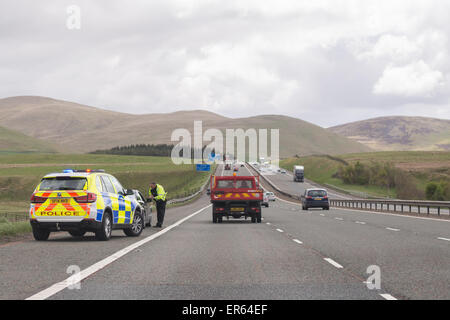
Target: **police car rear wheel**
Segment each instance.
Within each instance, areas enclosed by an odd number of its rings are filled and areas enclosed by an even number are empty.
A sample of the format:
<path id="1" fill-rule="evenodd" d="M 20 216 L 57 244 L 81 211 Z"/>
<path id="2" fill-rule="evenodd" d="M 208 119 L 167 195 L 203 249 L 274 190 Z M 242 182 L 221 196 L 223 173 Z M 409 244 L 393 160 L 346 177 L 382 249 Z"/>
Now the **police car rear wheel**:
<path id="1" fill-rule="evenodd" d="M 97 231 L 95 232 L 95 236 L 97 240 L 105 241 L 110 239 L 109 238 L 111 237 L 112 227 L 112 223 L 110 214 L 105 214 L 107 215 L 104 215 L 101 228 Z"/>
<path id="2" fill-rule="evenodd" d="M 35 226 L 32 226 L 33 235 L 36 241 L 43 241 L 48 240 L 50 233 L 51 232 L 47 229 L 40 228 Z"/>
<path id="3" fill-rule="evenodd" d="M 144 221 L 141 214 L 140 213 L 136 213 L 134 217 L 133 222 L 131 225 L 131 227 L 123 230 L 126 235 L 129 236 L 138 236 L 141 234 L 144 227 Z"/>

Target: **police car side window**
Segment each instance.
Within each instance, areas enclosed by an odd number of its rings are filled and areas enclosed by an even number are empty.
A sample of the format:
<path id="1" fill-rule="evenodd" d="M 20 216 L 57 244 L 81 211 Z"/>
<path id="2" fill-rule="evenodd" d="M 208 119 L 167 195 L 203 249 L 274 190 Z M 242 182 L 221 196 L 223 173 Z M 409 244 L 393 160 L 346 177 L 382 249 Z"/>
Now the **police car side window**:
<path id="1" fill-rule="evenodd" d="M 116 178 L 111 176 L 110 178 L 118 194 L 119 193 L 124 193 L 124 189 L 120 183 Z"/>
<path id="2" fill-rule="evenodd" d="M 103 185 L 102 181 L 101 181 L 99 176 L 97 176 L 96 179 L 96 186 L 98 190 L 98 191 L 102 192 L 106 191 Z"/>
<path id="3" fill-rule="evenodd" d="M 107 176 L 101 176 L 101 180 L 102 180 L 104 185 L 106 189 L 106 192 L 112 193 L 116 193 L 115 192 L 114 188 L 111 182 Z"/>

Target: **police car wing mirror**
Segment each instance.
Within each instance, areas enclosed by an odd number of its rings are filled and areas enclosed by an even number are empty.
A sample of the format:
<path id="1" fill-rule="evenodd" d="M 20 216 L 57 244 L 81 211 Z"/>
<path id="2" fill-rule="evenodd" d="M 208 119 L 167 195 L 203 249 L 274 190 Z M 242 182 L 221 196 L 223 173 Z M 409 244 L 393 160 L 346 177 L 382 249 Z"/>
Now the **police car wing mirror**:
<path id="1" fill-rule="evenodd" d="M 128 196 L 129 195 L 133 195 L 134 193 L 132 189 L 125 189 L 124 191 L 124 195 Z"/>

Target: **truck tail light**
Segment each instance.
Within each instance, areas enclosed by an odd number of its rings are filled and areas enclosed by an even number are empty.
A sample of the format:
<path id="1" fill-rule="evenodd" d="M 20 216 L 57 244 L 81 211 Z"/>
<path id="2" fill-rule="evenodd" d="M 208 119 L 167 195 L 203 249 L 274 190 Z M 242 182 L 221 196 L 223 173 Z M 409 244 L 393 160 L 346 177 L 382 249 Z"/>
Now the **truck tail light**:
<path id="1" fill-rule="evenodd" d="M 251 207 L 251 210 L 255 212 L 259 212 L 261 210 L 257 207 Z"/>

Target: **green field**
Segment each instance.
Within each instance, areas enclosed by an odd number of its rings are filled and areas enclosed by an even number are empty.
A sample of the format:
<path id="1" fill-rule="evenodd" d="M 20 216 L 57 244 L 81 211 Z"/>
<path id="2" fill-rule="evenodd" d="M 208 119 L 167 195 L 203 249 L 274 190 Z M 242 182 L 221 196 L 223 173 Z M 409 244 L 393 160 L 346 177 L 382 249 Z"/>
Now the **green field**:
<path id="1" fill-rule="evenodd" d="M 396 168 L 402 170 L 417 188 L 420 192 L 424 194 L 426 184 L 431 181 L 439 182 L 444 181 L 450 181 L 450 152 L 421 152 L 406 151 L 404 152 L 377 152 L 348 154 L 337 156 L 329 156 L 325 155 L 296 158 L 291 158 L 280 161 L 280 166 L 287 170 L 291 171 L 294 165 L 301 165 L 305 166 L 305 177 L 320 184 L 328 184 L 348 191 L 367 194 L 369 196 L 398 198 L 399 191 L 394 188 L 389 188 L 372 185 L 366 185 L 346 184 L 340 179 L 335 176 L 340 167 L 344 167 L 349 164 L 354 164 L 358 162 L 368 165 L 376 163 L 390 163 Z"/>
<path id="2" fill-rule="evenodd" d="M 0 219 L 0 235 L 5 232 L 6 221 L 11 222 L 27 216 L 30 197 L 34 189 L 44 175 L 53 172 L 60 172 L 66 168 L 79 169 L 105 169 L 107 173 L 114 174 L 125 188 L 139 189 L 146 196 L 150 182 L 155 181 L 163 185 L 168 194 L 168 199 L 180 198 L 194 193 L 203 185 L 210 173 L 196 173 L 194 165 L 174 165 L 170 158 L 162 157 L 130 156 L 78 154 L 71 155 L 60 154 L 0 154 Z"/>

